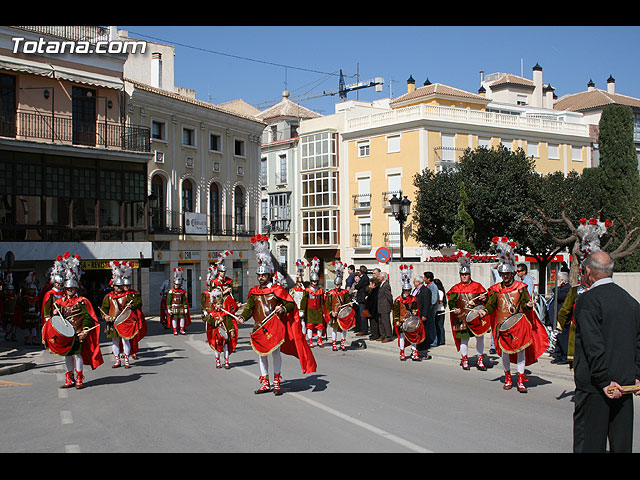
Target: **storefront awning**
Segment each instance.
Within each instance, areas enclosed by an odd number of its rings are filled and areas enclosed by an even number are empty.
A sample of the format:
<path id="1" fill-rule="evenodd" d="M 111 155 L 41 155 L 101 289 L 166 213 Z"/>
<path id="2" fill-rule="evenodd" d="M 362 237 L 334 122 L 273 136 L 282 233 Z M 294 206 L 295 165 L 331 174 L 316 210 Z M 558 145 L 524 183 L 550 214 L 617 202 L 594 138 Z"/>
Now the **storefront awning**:
<path id="1" fill-rule="evenodd" d="M 79 255 L 82 260 L 114 260 L 137 259 L 153 259 L 152 242 L 0 242 L 0 258 L 4 258 L 7 252 L 11 251 L 15 258 L 16 262 L 27 261 L 52 261 L 58 256 L 68 252 L 74 255 Z"/>

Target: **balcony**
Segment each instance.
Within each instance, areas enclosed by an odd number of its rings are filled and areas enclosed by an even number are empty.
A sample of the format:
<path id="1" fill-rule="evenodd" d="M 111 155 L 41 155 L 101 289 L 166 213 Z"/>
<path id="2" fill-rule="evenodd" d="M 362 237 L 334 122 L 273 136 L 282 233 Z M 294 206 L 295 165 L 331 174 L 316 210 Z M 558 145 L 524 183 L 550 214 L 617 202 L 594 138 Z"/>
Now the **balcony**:
<path id="1" fill-rule="evenodd" d="M 145 153 L 150 152 L 150 128 L 146 127 L 101 121 L 92 123 L 83 123 L 75 122 L 71 116 L 57 115 L 20 111 L 14 116 L 7 116 L 0 118 L 0 136 L 14 138 L 18 140 L 43 141 L 64 145 L 79 145 Z"/>
<path id="2" fill-rule="evenodd" d="M 400 233 L 398 232 L 384 232 L 383 235 L 383 242 L 384 246 L 389 247 L 399 247 L 400 245 Z"/>
<path id="3" fill-rule="evenodd" d="M 371 233 L 362 233 L 358 234 L 353 234 L 353 246 L 355 249 L 362 248 L 370 249 L 372 245 L 371 243 L 372 235 Z"/>
<path id="4" fill-rule="evenodd" d="M 157 235 L 181 235 L 185 234 L 184 216 L 183 212 L 160 208 L 150 208 L 149 212 L 151 219 L 149 233 Z M 248 218 L 247 224 L 234 223 L 234 218 L 230 215 L 225 215 L 220 217 L 209 217 L 207 232 L 207 239 L 217 236 L 240 237 L 249 237 L 256 234 L 255 221 L 253 217 Z"/>
<path id="5" fill-rule="evenodd" d="M 369 211 L 371 207 L 371 193 L 366 194 L 354 194 L 352 198 L 353 198 L 353 209 L 356 210 L 364 209 Z"/>

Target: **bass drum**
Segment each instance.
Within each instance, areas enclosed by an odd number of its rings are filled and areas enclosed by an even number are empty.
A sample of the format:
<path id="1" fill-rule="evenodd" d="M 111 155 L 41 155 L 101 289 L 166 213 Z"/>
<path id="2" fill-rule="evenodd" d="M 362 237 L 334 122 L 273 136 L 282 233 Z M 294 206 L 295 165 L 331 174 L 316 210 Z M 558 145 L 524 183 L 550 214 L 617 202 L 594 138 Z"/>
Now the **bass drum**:
<path id="1" fill-rule="evenodd" d="M 509 354 L 516 353 L 525 349 L 532 343 L 532 328 L 530 323 L 526 316 L 522 313 L 517 313 L 507 318 L 499 327 L 499 345 L 502 351 Z"/>
<path id="2" fill-rule="evenodd" d="M 260 356 L 264 356 L 268 355 L 280 346 L 285 341 L 285 326 L 281 320 L 275 315 L 273 315 L 255 329 L 250 336 L 250 342 L 254 351 Z"/>
<path id="3" fill-rule="evenodd" d="M 354 309 L 350 306 L 345 306 L 340 309 L 337 315 L 338 322 L 340 327 L 343 331 L 349 330 L 355 326 L 356 314 Z"/>
<path id="4" fill-rule="evenodd" d="M 419 328 L 420 324 L 420 320 L 417 316 L 413 315 L 411 315 L 405 319 L 402 324 L 402 330 L 405 332 L 409 333 L 413 332 Z"/>
<path id="5" fill-rule="evenodd" d="M 114 321 L 114 327 L 117 331 L 118 335 L 124 339 L 130 339 L 136 336 L 138 332 L 139 327 L 136 316 L 132 310 L 126 309 L 118 315 Z"/>
<path id="6" fill-rule="evenodd" d="M 75 330 L 72 324 L 58 314 L 46 322 L 42 329 L 43 338 L 48 349 L 53 353 L 64 356 L 70 351 L 73 345 L 75 337 Z"/>
<path id="7" fill-rule="evenodd" d="M 465 321 L 469 330 L 476 336 L 481 336 L 490 331 L 491 325 L 488 319 L 482 317 L 479 312 L 484 307 L 481 305 L 476 306 L 468 312 Z"/>

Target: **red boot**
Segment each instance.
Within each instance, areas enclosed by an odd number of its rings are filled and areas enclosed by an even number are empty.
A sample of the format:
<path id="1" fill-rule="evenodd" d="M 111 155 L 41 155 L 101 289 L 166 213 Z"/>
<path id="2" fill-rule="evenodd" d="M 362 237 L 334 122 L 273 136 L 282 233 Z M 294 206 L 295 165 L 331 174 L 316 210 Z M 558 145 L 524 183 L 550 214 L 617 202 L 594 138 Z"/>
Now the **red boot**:
<path id="1" fill-rule="evenodd" d="M 59 387 L 61 388 L 69 388 L 74 386 L 75 384 L 74 374 L 73 371 L 70 371 L 65 373 L 65 382 L 64 384 Z"/>
<path id="2" fill-rule="evenodd" d="M 271 390 L 269 382 L 268 377 L 264 376 L 260 376 L 259 378 L 259 382 L 261 382 L 261 387 L 253 393 L 257 394 L 260 394 L 268 392 Z"/>
<path id="3" fill-rule="evenodd" d="M 273 390 L 275 395 L 277 396 L 282 395 L 282 392 L 280 384 L 281 378 L 282 378 L 280 374 L 274 374 Z"/>
<path id="4" fill-rule="evenodd" d="M 468 359 L 467 355 L 463 355 L 465 356 L 462 356 L 460 364 L 462 366 L 463 370 L 470 370 L 469 364 L 468 363 Z"/>
<path id="5" fill-rule="evenodd" d="M 406 360 L 405 353 L 404 349 L 401 349 L 400 352 L 400 361 L 404 361 Z"/>
<path id="6" fill-rule="evenodd" d="M 518 375 L 517 382 L 517 390 L 522 393 L 527 393 L 527 389 L 524 383 L 526 380 L 524 374 L 519 373 Z"/>
<path id="7" fill-rule="evenodd" d="M 477 365 L 477 369 L 482 371 L 486 371 L 487 369 L 483 362 L 483 355 L 479 355 L 478 358 Z"/>
<path id="8" fill-rule="evenodd" d="M 512 388 L 512 377 L 510 373 L 511 372 L 505 371 L 505 383 L 503 387 L 503 389 L 508 390 Z"/>
<path id="9" fill-rule="evenodd" d="M 82 371 L 76 371 L 76 380 L 75 385 L 76 389 L 80 389 L 83 388 L 83 384 L 84 376 Z"/>

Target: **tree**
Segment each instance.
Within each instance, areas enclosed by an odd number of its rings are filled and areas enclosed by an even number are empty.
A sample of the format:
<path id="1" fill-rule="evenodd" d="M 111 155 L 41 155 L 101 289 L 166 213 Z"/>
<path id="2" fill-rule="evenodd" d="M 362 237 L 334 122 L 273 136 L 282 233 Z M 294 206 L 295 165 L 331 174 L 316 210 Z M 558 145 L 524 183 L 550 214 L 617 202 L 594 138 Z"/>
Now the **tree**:
<path id="1" fill-rule="evenodd" d="M 475 253 L 476 248 L 473 242 L 467 239 L 471 235 L 473 234 L 474 222 L 472 218 L 466 210 L 469 203 L 469 198 L 466 192 L 464 181 L 460 181 L 460 202 L 458 206 L 457 215 L 462 224 L 454 233 L 452 237 L 453 242 L 459 250 L 464 250 L 471 253 Z"/>

